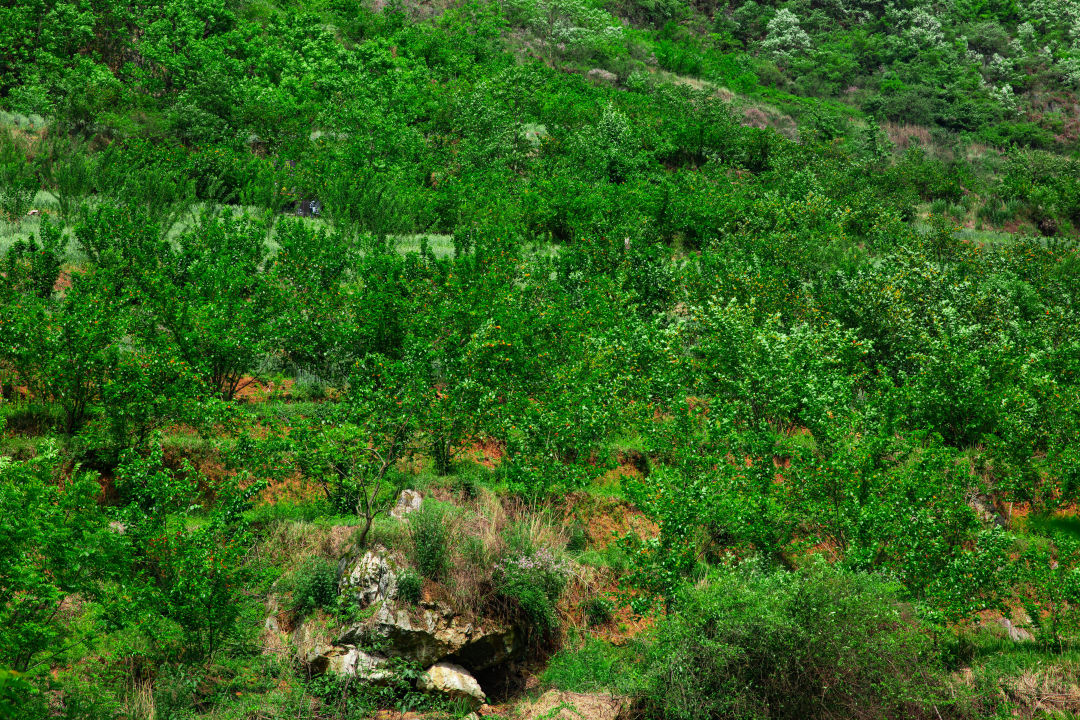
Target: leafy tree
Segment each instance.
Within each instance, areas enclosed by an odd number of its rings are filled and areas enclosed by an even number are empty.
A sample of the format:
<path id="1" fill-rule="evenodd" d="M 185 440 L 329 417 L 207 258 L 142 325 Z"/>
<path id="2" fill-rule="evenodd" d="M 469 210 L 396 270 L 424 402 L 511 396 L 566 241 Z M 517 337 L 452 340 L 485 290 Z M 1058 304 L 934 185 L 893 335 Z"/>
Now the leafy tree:
<path id="1" fill-rule="evenodd" d="M 22 672 L 37 671 L 85 639 L 65 615 L 75 595 L 90 601 L 101 593 L 102 549 L 111 541 L 105 518 L 96 505 L 100 488 L 91 473 L 76 472 L 60 488 L 56 476 L 59 457 L 54 445 L 33 460 L 20 462 L 0 457 L 0 541 L 7 550 L 0 559 L 0 626 L 0 666 Z"/>
<path id="2" fill-rule="evenodd" d="M 65 253 L 68 237 L 64 235 L 59 227 L 50 223 L 46 220 L 42 224 L 40 231 L 40 242 L 33 234 L 26 240 L 17 240 L 8 247 L 3 263 L 4 283 L 10 291 L 36 297 L 40 299 L 47 299 L 51 297 L 60 274 L 61 264 Z"/>
<path id="3" fill-rule="evenodd" d="M 508 0 L 507 11 L 512 20 L 526 26 L 539 37 L 549 61 L 556 62 L 562 53 L 591 47 L 618 37 L 621 30 L 612 17 L 604 11 L 592 8 L 579 0 L 543 0 L 539 2 L 521 2 L 517 0 Z"/>
<path id="4" fill-rule="evenodd" d="M 263 233 L 254 223 L 229 217 L 204 216 L 195 230 L 186 232 L 169 245 L 160 247 L 161 257 L 140 280 L 142 293 L 150 304 L 149 324 L 141 329 L 148 343 L 166 339 L 177 356 L 197 371 L 209 388 L 226 400 L 232 399 L 242 383 L 244 374 L 253 369 L 269 337 L 268 329 L 275 307 L 262 267 L 266 256 Z M 165 330 L 163 338 L 156 326 Z"/>
<path id="5" fill-rule="evenodd" d="M 213 505 L 205 509 L 198 501 L 199 478 L 189 466 L 176 473 L 163 468 L 160 445 L 152 445 L 148 454 L 127 453 L 116 475 L 123 502 L 115 513 L 121 527 L 114 579 L 117 585 L 109 596 L 109 609 L 118 624 L 131 626 L 145 633 L 153 649 L 166 658 L 211 656 L 231 638 L 241 611 L 239 596 L 248 572 L 246 558 L 252 539 L 242 513 L 264 485 L 254 481 L 242 489 L 236 479 L 219 485 Z M 203 522 L 193 525 L 189 523 L 200 515 Z"/>
<path id="6" fill-rule="evenodd" d="M 122 333 L 122 323 L 107 279 L 98 275 L 74 276 L 72 286 L 57 300 L 26 298 L 20 309 L 18 322 L 22 324 L 21 339 L 15 347 L 13 363 L 19 374 L 39 397 L 55 401 L 63 411 L 65 431 L 69 434 L 77 432 L 87 420 L 117 364 L 117 345 Z"/>
<path id="7" fill-rule="evenodd" d="M 333 421 L 308 429 L 299 428 L 291 432 L 283 449 L 304 475 L 318 482 L 330 502 L 340 511 L 355 513 L 364 523 L 356 542 L 362 546 L 376 517 L 389 512 L 396 500 L 398 487 L 397 463 L 408 456 L 414 448 L 417 416 L 416 395 L 413 391 L 415 380 L 407 365 L 379 355 L 369 355 L 358 365 L 351 377 L 349 394 Z"/>
<path id="8" fill-rule="evenodd" d="M 767 36 L 762 45 L 764 50 L 779 59 L 786 59 L 797 53 L 809 50 L 811 43 L 810 38 L 800 25 L 798 17 L 788 9 L 784 8 L 776 13 L 768 23 L 767 30 Z"/>
<path id="9" fill-rule="evenodd" d="M 356 307 L 351 301 L 347 285 L 355 259 L 355 250 L 347 236 L 314 229 L 300 221 L 283 221 L 277 225 L 276 239 L 278 250 L 273 257 L 268 280 L 277 295 L 280 309 L 273 318 L 274 333 L 287 359 L 297 367 L 326 378 L 337 378 L 343 376 L 358 350 Z"/>

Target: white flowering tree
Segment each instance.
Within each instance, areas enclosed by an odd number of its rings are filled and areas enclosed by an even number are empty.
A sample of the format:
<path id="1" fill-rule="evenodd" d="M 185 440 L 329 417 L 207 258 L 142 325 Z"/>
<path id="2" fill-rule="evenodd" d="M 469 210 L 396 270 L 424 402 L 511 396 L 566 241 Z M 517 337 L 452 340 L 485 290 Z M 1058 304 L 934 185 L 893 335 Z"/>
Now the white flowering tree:
<path id="1" fill-rule="evenodd" d="M 801 27 L 797 16 L 786 8 L 778 11 L 776 15 L 770 20 L 767 26 L 767 36 L 762 45 L 763 49 L 776 60 L 783 60 L 810 49 L 811 43 L 809 36 Z"/>

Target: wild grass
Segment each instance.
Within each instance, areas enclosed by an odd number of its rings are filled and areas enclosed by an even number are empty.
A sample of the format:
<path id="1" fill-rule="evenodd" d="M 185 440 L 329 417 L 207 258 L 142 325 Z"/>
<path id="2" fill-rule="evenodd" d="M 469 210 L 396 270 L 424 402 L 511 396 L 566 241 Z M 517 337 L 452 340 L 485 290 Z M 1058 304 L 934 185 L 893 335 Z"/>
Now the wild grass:
<path id="1" fill-rule="evenodd" d="M 79 263 L 86 260 L 78 251 L 73 231 L 74 223 L 62 221 L 59 214 L 60 207 L 57 196 L 50 191 L 38 191 L 32 202 L 31 209 L 39 211 L 38 214 L 25 216 L 19 222 L 0 222 L 0 254 L 5 253 L 12 244 L 38 234 L 43 220 L 47 218 L 54 223 L 61 222 L 69 237 L 66 258 L 68 262 Z M 424 243 L 437 258 L 451 257 L 454 253 L 453 236 L 442 234 L 406 234 L 391 237 L 392 246 L 400 254 L 419 252 Z M 256 218 L 260 213 L 260 209 L 253 206 L 229 205 L 212 205 L 208 203 L 200 202 L 194 204 L 189 212 L 183 214 L 171 227 L 168 233 L 168 238 L 176 238 L 192 228 L 198 215 L 209 209 L 228 211 L 237 217 L 245 215 Z M 276 253 L 279 247 L 275 239 L 277 225 L 276 221 L 267 240 L 267 247 L 271 254 Z M 319 218 L 304 217 L 296 219 L 315 227 L 330 227 L 328 222 Z M 85 197 L 77 202 L 91 209 L 98 201 L 93 197 Z M 281 214 L 278 219 L 286 217 L 292 218 L 291 214 Z"/>
<path id="2" fill-rule="evenodd" d="M 0 429 L 7 434 L 13 434 L 31 438 L 43 436 L 52 429 L 59 427 L 62 420 L 61 409 L 55 404 L 19 399 L 14 400 L 8 399 L 0 403 Z"/>
<path id="3" fill-rule="evenodd" d="M 27 131 L 38 131 L 44 129 L 46 125 L 46 121 L 41 115 L 35 114 L 24 114 L 15 112 L 11 112 L 0 109 L 0 127 L 9 128 L 15 128 Z"/>
<path id="4" fill-rule="evenodd" d="M 448 542 L 447 511 L 443 505 L 431 501 L 423 502 L 420 508 L 409 516 L 410 559 L 421 576 L 437 581 L 444 577 L 450 565 L 450 550 Z"/>
<path id="5" fill-rule="evenodd" d="M 611 692 L 621 694 L 632 694 L 641 688 L 641 679 L 636 671 L 640 664 L 637 642 L 621 648 L 606 641 L 586 635 L 569 634 L 563 649 L 555 654 L 541 676 L 542 685 L 572 692 Z"/>
<path id="6" fill-rule="evenodd" d="M 932 137 L 929 129 L 924 126 L 902 123 L 887 122 L 882 126 L 890 140 L 898 150 L 904 150 L 913 146 L 920 146 L 927 148 L 932 147 Z"/>
<path id="7" fill-rule="evenodd" d="M 1080 652 L 1050 653 L 1032 643 L 1016 643 L 989 632 L 984 631 L 962 635 L 954 643 L 961 656 L 959 666 L 951 672 L 947 680 L 948 686 L 960 705 L 972 711 L 1007 713 L 1014 717 L 1047 717 L 1070 718 L 1080 717 Z"/>
<path id="8" fill-rule="evenodd" d="M 396 559 L 428 580 L 437 593 L 443 595 L 458 612 L 480 616 L 488 611 L 493 590 L 491 583 L 495 564 L 505 558 L 517 558 L 545 547 L 558 556 L 564 555 L 569 533 L 548 508 L 532 506 L 498 495 L 486 487 L 479 488 L 474 496 L 451 503 L 438 499 L 447 495 L 446 487 L 431 486 L 420 511 L 411 513 L 402 520 L 386 517 L 378 519 L 370 532 L 368 545 L 385 547 Z"/>
<path id="9" fill-rule="evenodd" d="M 134 679 L 124 702 L 126 715 L 134 720 L 156 720 L 157 713 L 152 680 L 148 679 Z"/>
<path id="10" fill-rule="evenodd" d="M 616 543 L 611 543 L 602 549 L 590 548 L 578 555 L 577 560 L 580 564 L 600 568 L 606 568 L 619 573 L 625 571 L 630 565 L 630 559 L 624 550 Z"/>

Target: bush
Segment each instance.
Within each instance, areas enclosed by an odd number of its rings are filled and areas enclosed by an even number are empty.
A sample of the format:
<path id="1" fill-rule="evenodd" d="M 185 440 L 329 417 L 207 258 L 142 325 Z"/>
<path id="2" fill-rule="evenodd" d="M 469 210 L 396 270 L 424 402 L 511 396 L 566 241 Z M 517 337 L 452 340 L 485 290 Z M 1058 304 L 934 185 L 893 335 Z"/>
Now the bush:
<path id="1" fill-rule="evenodd" d="M 307 693 L 315 697 L 324 716 L 339 718 L 363 718 L 374 717 L 378 708 L 394 708 L 404 716 L 406 710 L 423 712 L 439 708 L 439 700 L 436 696 L 419 692 L 415 688 L 416 679 L 423 673 L 423 667 L 414 661 L 403 658 L 390 658 L 387 665 L 389 672 L 386 681 L 377 683 L 357 682 L 355 677 L 330 673 L 321 674 L 306 681 L 304 687 Z"/>
<path id="2" fill-rule="evenodd" d="M 569 692 L 588 692 L 607 691 L 625 695 L 636 695 L 640 690 L 640 648 L 636 642 L 618 646 L 593 637 L 586 637 L 579 647 L 573 647 L 575 635 L 570 631 L 568 641 L 560 651 L 553 656 L 542 675 L 541 682 Z"/>
<path id="3" fill-rule="evenodd" d="M 495 585 L 501 596 L 515 604 L 532 630 L 543 636 L 549 635 L 558 628 L 558 619 L 555 608 L 557 601 L 565 587 L 570 568 L 548 548 L 541 548 L 535 552 L 505 559 L 496 565 L 494 576 Z"/>
<path id="4" fill-rule="evenodd" d="M 292 611 L 301 617 L 316 609 L 328 606 L 336 596 L 336 565 L 325 558 L 311 557 L 298 567 L 292 579 Z"/>
<path id="5" fill-rule="evenodd" d="M 596 626 L 607 624 L 613 619 L 614 607 L 614 603 L 608 598 L 602 596 L 598 596 L 591 599 L 586 607 L 586 615 L 589 625 Z"/>
<path id="6" fill-rule="evenodd" d="M 913 717 L 912 698 L 924 697 L 933 686 L 924 669 L 934 667 L 938 659 L 930 655 L 928 639 L 903 618 L 895 599 L 896 588 L 871 576 L 844 572 L 821 566 L 800 574 L 782 573 L 768 575 L 741 573 L 718 577 L 705 586 L 685 590 L 658 629 L 647 655 L 647 684 L 642 699 L 644 716 L 670 719 L 714 717 L 735 718 Z"/>
<path id="7" fill-rule="evenodd" d="M 574 525 L 570 532 L 570 536 L 567 542 L 566 548 L 568 552 L 575 553 L 580 553 L 587 549 L 588 545 L 588 537 L 584 529 L 579 525 Z"/>
<path id="8" fill-rule="evenodd" d="M 410 604 L 416 604 L 421 598 L 423 580 L 415 571 L 407 570 L 399 576 L 397 583 L 397 595 Z"/>
<path id="9" fill-rule="evenodd" d="M 297 380 L 291 388 L 290 396 L 295 402 L 312 401 L 321 401 L 326 399 L 327 395 L 326 386 L 320 382 L 315 380 Z"/>
<path id="10" fill-rule="evenodd" d="M 413 562 L 421 576 L 434 580 L 442 578 L 449 568 L 448 535 L 444 508 L 429 502 L 424 502 L 419 510 L 411 514 L 409 519 Z"/>

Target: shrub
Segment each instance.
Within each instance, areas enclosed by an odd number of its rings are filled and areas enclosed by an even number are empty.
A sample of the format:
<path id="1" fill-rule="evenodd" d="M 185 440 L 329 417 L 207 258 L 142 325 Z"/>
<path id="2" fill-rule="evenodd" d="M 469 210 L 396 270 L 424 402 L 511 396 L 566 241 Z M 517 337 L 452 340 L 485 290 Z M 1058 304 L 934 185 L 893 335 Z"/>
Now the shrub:
<path id="1" fill-rule="evenodd" d="M 541 681 L 566 691 L 581 692 L 611 691 L 625 695 L 635 695 L 641 688 L 639 645 L 635 642 L 617 646 L 593 637 L 586 637 L 579 647 L 575 647 L 574 634 L 570 631 L 568 640 L 563 649 L 554 655 L 542 675 Z"/>
<path id="2" fill-rule="evenodd" d="M 586 615 L 589 625 L 596 626 L 607 624 L 613 619 L 614 608 L 614 604 L 611 599 L 602 596 L 598 596 L 591 599 L 586 607 Z"/>
<path id="3" fill-rule="evenodd" d="M 292 387 L 290 394 L 293 400 L 298 402 L 307 401 L 320 401 L 326 399 L 327 395 L 326 386 L 317 380 L 297 380 Z"/>
<path id="4" fill-rule="evenodd" d="M 570 536 L 567 542 L 566 548 L 568 552 L 579 553 L 587 549 L 588 543 L 588 537 L 584 529 L 579 525 L 575 525 L 570 532 Z"/>
<path id="5" fill-rule="evenodd" d="M 298 567 L 292 579 L 292 611 L 298 615 L 302 616 L 318 608 L 324 608 L 332 602 L 336 595 L 336 566 L 325 558 L 313 557 L 308 559 Z"/>
<path id="6" fill-rule="evenodd" d="M 421 576 L 434 580 L 442 578 L 449 568 L 448 535 L 444 508 L 429 502 L 424 502 L 419 510 L 410 515 L 410 532 L 412 543 L 412 560 Z"/>
<path id="7" fill-rule="evenodd" d="M 658 626 L 652 647 L 647 652 L 647 684 L 642 699 L 644 716 L 667 719 L 713 717 L 735 718 L 912 717 L 911 699 L 924 696 L 933 686 L 925 671 L 938 660 L 930 654 L 928 639 L 903 618 L 895 600 L 896 588 L 874 577 L 835 570 L 823 565 L 799 574 L 782 572 L 777 574 L 735 573 L 716 578 L 703 587 L 683 590 L 667 618 Z"/>
<path id="8" fill-rule="evenodd" d="M 555 608 L 557 601 L 565 587 L 570 568 L 548 548 L 542 548 L 533 553 L 505 559 L 496 565 L 494 575 L 495 585 L 501 596 L 515 604 L 533 630 L 544 636 L 549 635 L 558 628 L 558 619 Z"/>
<path id="9" fill-rule="evenodd" d="M 3 184 L 0 188 L 0 215 L 18 227 L 27 213 L 31 208 L 37 189 L 32 180 L 22 180 Z"/>
<path id="10" fill-rule="evenodd" d="M 422 579 L 414 570 L 407 570 L 399 576 L 397 583 L 397 594 L 408 603 L 415 604 L 421 599 L 422 593 Z"/>
<path id="11" fill-rule="evenodd" d="M 403 716 L 406 710 L 421 711 L 437 709 L 439 701 L 436 696 L 417 692 L 415 688 L 416 681 L 423 671 L 423 667 L 414 661 L 403 658 L 390 658 L 387 664 L 390 671 L 386 680 L 378 683 L 358 682 L 355 677 L 330 673 L 321 674 L 305 682 L 305 690 L 319 702 L 320 709 L 330 717 L 347 718 L 359 718 L 374 717 L 377 708 L 396 708 Z"/>

